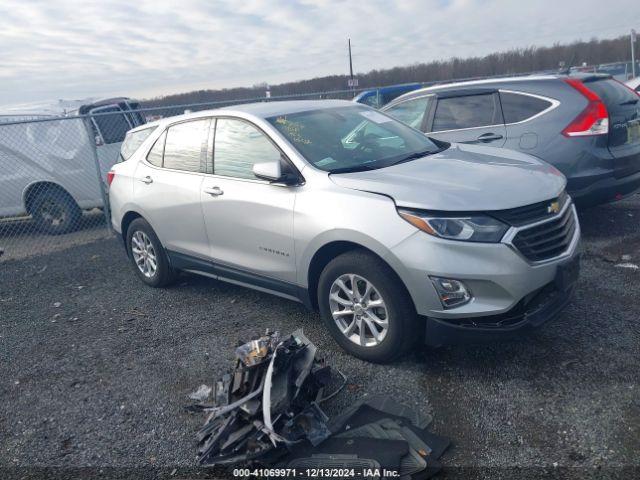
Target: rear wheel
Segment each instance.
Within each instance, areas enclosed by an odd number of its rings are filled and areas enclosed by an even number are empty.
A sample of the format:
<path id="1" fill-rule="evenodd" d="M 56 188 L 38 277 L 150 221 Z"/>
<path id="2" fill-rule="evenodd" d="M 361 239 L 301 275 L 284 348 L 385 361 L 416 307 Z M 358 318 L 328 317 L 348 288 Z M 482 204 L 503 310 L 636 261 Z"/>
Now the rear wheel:
<path id="1" fill-rule="evenodd" d="M 68 233 L 79 228 L 82 211 L 74 200 L 68 193 L 63 190 L 54 188 L 47 188 L 42 191 L 38 192 L 29 203 L 29 211 L 40 230 L 52 235 Z"/>
<path id="2" fill-rule="evenodd" d="M 417 327 L 417 317 L 410 297 L 401 281 L 388 265 L 372 254 L 362 251 L 352 251 L 341 255 L 332 260 L 324 269 L 319 279 L 318 300 L 321 315 L 327 327 L 336 341 L 349 353 L 364 360 L 381 363 L 390 361 L 410 349 L 416 338 L 420 337 Z"/>
<path id="3" fill-rule="evenodd" d="M 152 228 L 146 220 L 139 218 L 129 224 L 126 237 L 127 247 L 127 251 L 137 276 L 146 284 L 153 287 L 161 287 L 169 285 L 175 281 L 177 274 L 171 267 L 167 256 L 163 246 Z"/>

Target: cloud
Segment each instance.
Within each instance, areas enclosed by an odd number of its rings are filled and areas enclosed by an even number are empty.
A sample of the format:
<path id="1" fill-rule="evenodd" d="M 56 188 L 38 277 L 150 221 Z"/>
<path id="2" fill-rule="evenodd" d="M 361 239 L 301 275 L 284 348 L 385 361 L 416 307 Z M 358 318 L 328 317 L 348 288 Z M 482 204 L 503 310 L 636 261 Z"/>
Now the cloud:
<path id="1" fill-rule="evenodd" d="M 195 88 L 216 88 L 249 85 L 264 81 L 273 83 L 347 72 L 346 38 L 351 37 L 356 71 L 365 71 L 439 59 L 480 55 L 504 49 L 624 34 L 633 26 L 640 26 L 640 13 L 634 0 L 603 2 L 599 0 L 579 0 L 520 2 L 509 0 L 371 0 L 364 2 L 333 0 L 246 0 L 242 2 L 223 0 L 135 0 L 76 1 L 72 0 L 3 0 L 0 7 L 0 104 L 92 96 L 122 95 L 142 97 L 184 91 Z"/>

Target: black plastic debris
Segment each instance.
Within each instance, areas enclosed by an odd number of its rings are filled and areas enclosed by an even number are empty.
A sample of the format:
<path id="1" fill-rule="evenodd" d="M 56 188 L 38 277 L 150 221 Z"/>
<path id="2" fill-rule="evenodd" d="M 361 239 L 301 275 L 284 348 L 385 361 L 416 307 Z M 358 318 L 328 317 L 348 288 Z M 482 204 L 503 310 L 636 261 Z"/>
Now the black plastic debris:
<path id="1" fill-rule="evenodd" d="M 327 426 L 328 418 L 315 402 L 321 401 L 323 388 L 331 378 L 331 372 L 316 354 L 316 348 L 300 330 L 282 339 L 277 332 L 270 333 L 239 346 L 235 352 L 237 359 L 234 371 L 215 382 L 214 405 L 199 404 L 190 406 L 189 410 L 207 412 L 208 416 L 205 424 L 198 434 L 198 463 L 206 465 L 232 465 L 245 464 L 252 460 L 270 462 L 287 453 L 287 446 L 309 440 L 312 445 L 321 442 L 331 434 Z"/>
<path id="2" fill-rule="evenodd" d="M 211 466 L 273 466 L 297 469 L 299 479 L 306 469 L 336 467 L 356 470 L 358 478 L 381 478 L 393 471 L 396 477 L 404 480 L 429 478 L 440 470 L 439 458 L 450 445 L 450 440 L 427 431 L 431 418 L 414 411 L 390 397 L 378 396 L 365 398 L 330 419 L 319 405 L 339 393 L 346 383 L 346 376 L 326 364 L 319 356 L 316 348 L 300 330 L 282 338 L 276 331 L 237 346 L 235 353 L 237 358 L 234 370 L 214 383 L 211 405 L 200 403 L 186 407 L 190 411 L 207 412 L 206 422 L 197 435 L 199 464 Z M 326 396 L 324 391 L 334 377 L 334 372 L 342 376 L 342 385 Z"/>

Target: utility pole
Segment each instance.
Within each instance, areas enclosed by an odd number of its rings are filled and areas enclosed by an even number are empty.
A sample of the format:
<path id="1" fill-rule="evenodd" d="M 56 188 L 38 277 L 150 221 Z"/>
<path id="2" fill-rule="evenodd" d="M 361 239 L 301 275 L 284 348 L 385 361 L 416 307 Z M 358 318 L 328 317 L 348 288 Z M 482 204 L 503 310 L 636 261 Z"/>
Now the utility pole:
<path id="1" fill-rule="evenodd" d="M 352 58 L 351 48 L 350 37 L 348 40 L 348 49 L 349 61 L 350 77 L 348 81 L 348 85 L 352 90 L 353 91 L 358 84 L 357 79 L 354 79 L 353 71 Z"/>
<path id="2" fill-rule="evenodd" d="M 635 49 L 636 33 L 635 29 L 631 29 L 631 51 L 632 73 L 632 77 L 635 78 L 636 76 L 636 72 L 635 53 Z"/>

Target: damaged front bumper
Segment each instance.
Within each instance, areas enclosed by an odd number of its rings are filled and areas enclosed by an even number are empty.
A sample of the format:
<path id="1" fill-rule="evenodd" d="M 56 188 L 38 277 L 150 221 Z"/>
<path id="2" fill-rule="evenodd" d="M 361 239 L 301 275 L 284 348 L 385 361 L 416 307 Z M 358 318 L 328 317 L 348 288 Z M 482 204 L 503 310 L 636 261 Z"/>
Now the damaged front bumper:
<path id="1" fill-rule="evenodd" d="M 558 288 L 555 283 L 550 283 L 538 291 L 530 298 L 525 298 L 509 311 L 502 314 L 460 319 L 439 319 L 431 317 L 424 317 L 426 322 L 425 333 L 425 344 L 434 347 L 457 344 L 474 343 L 515 338 L 528 332 L 557 317 L 570 302 L 575 288 L 575 284 L 565 290 Z"/>

